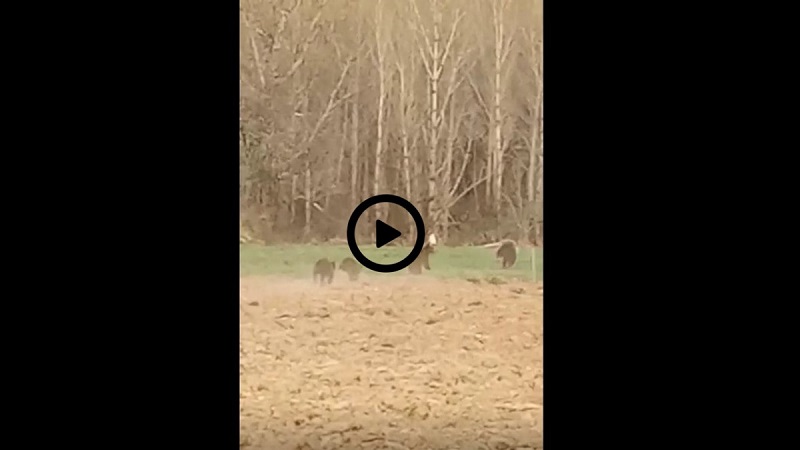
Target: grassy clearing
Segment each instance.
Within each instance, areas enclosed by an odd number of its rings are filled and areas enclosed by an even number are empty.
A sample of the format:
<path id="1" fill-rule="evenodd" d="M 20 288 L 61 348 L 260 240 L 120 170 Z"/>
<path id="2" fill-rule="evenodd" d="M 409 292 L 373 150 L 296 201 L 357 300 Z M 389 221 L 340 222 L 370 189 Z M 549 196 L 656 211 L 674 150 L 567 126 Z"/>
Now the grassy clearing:
<path id="1" fill-rule="evenodd" d="M 314 262 L 323 257 L 334 260 L 338 265 L 342 259 L 351 255 L 349 248 L 345 245 L 297 245 L 263 246 L 255 244 L 241 244 L 240 249 L 240 272 L 242 276 L 255 275 L 281 275 L 302 278 L 310 278 Z M 532 279 L 531 260 L 531 253 L 529 249 L 520 249 L 515 267 L 503 271 L 495 257 L 495 250 L 478 247 L 439 247 L 430 259 L 432 271 L 425 271 L 425 275 L 446 278 L 472 278 L 489 279 L 493 277 L 501 279 Z M 371 247 L 362 247 L 363 254 L 374 261 L 381 263 L 392 263 L 400 260 L 410 252 L 410 247 L 389 247 L 382 249 Z M 536 249 L 537 281 L 541 281 L 543 274 L 543 259 L 542 248 Z M 383 276 L 395 276 L 395 274 L 379 274 Z M 402 270 L 400 274 L 407 274 L 407 270 Z"/>

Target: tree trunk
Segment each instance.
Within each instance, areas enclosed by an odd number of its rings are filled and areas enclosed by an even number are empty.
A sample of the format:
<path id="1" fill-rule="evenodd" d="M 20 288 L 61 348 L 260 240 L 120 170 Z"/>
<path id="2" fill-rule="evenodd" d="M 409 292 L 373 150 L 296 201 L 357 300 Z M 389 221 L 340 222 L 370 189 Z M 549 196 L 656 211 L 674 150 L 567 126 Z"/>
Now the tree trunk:
<path id="1" fill-rule="evenodd" d="M 303 238 L 304 242 L 307 242 L 311 235 L 312 226 L 311 217 L 313 197 L 312 186 L 312 177 L 310 159 L 307 154 L 304 181 L 305 212 L 305 220 L 303 232 Z"/>
<path id="2" fill-rule="evenodd" d="M 451 100 L 448 107 L 448 132 L 445 153 L 444 168 L 444 172 L 441 178 L 440 191 L 440 196 L 442 200 L 440 204 L 440 212 L 442 220 L 441 224 L 442 228 L 441 235 L 443 242 L 447 242 L 449 235 L 449 219 L 452 196 L 454 192 L 452 188 L 458 188 L 452 186 L 452 171 L 454 147 L 458 131 L 453 103 Z M 464 154 L 465 159 L 468 156 Z"/>
<path id="3" fill-rule="evenodd" d="M 359 51 L 356 56 L 356 71 L 353 88 L 354 98 L 351 111 L 352 116 L 352 136 L 353 146 L 351 152 L 351 175 L 350 183 L 352 208 L 358 204 L 360 192 L 359 185 L 359 126 L 360 94 L 361 67 L 362 63 L 361 52 Z M 362 41 L 362 31 L 361 2 L 359 0 L 356 15 L 358 21 L 356 34 L 357 36 L 357 45 L 360 45 Z"/>
<path id="4" fill-rule="evenodd" d="M 376 145 L 375 148 L 375 156 L 373 176 L 373 195 L 378 195 L 382 193 L 383 176 L 382 169 L 383 167 L 384 115 L 386 92 L 386 77 L 384 47 L 382 32 L 383 28 L 383 0 L 378 0 L 376 7 L 376 42 L 377 64 L 379 90 Z M 374 209 L 376 214 L 375 220 L 379 219 L 386 220 L 386 215 L 383 210 L 386 205 L 381 205 Z"/>
<path id="5" fill-rule="evenodd" d="M 343 163 L 346 151 L 348 131 L 348 117 L 347 104 L 345 104 L 341 113 L 342 123 L 342 133 L 341 144 L 337 162 L 334 184 L 336 192 L 331 192 L 331 190 L 326 190 L 324 207 L 326 211 L 328 211 L 330 198 L 331 194 L 340 192 L 342 181 L 341 177 L 343 168 Z"/>
<path id="6" fill-rule="evenodd" d="M 409 100 L 411 95 L 408 91 L 406 85 L 405 67 L 398 63 L 397 66 L 399 78 L 400 99 L 399 104 L 400 111 L 399 115 L 401 136 L 402 154 L 402 162 L 403 186 L 406 199 L 413 202 L 411 188 L 411 179 L 409 137 L 408 128 L 409 110 L 411 106 Z"/>
<path id="7" fill-rule="evenodd" d="M 477 189 L 473 194 L 474 204 L 474 217 L 480 217 L 481 209 L 481 197 L 480 193 Z M 480 162 L 476 157 L 472 163 L 472 181 L 474 182 L 481 178 Z M 487 185 L 490 183 L 486 183 Z"/>
<path id="8" fill-rule="evenodd" d="M 436 232 L 438 197 L 436 178 L 436 165 L 441 115 L 439 109 L 439 83 L 442 72 L 441 49 L 441 35 L 440 31 L 442 16 L 439 5 L 439 0 L 433 0 L 433 37 L 431 58 L 432 62 L 432 73 L 429 77 L 430 92 L 429 145 L 427 158 L 428 180 L 428 193 L 427 216 L 430 221 L 431 232 Z"/>
<path id="9" fill-rule="evenodd" d="M 292 175 L 291 190 L 291 195 L 289 204 L 290 210 L 290 223 L 293 225 L 295 222 L 296 215 L 295 200 L 297 196 L 297 187 L 298 175 L 294 174 Z"/>
<path id="10" fill-rule="evenodd" d="M 493 96 L 493 130 L 494 136 L 492 142 L 492 174 L 493 176 L 492 181 L 493 185 L 492 190 L 495 213 L 499 213 L 502 199 L 503 167 L 503 159 L 504 145 L 502 131 L 503 119 L 501 107 L 502 71 L 504 40 L 504 24 L 501 7 L 497 4 L 503 0 L 493 0 L 493 13 L 495 37 L 495 58 Z"/>

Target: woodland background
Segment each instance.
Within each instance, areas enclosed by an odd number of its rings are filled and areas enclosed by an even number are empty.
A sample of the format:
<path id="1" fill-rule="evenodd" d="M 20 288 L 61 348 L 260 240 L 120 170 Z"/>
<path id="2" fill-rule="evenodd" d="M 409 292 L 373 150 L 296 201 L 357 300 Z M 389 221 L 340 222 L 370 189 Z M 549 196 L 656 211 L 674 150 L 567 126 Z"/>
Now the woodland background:
<path id="1" fill-rule="evenodd" d="M 363 200 L 378 193 L 392 193 L 410 200 L 424 217 L 427 229 L 436 232 L 441 242 L 448 245 L 477 244 L 508 238 L 541 246 L 543 235 L 543 75 L 542 0 L 240 0 L 240 225 L 242 240 L 268 243 L 319 242 L 344 239 L 347 221 L 353 208 Z M 411 231 L 413 225 L 391 207 L 369 209 L 370 219 L 378 218 Z"/>

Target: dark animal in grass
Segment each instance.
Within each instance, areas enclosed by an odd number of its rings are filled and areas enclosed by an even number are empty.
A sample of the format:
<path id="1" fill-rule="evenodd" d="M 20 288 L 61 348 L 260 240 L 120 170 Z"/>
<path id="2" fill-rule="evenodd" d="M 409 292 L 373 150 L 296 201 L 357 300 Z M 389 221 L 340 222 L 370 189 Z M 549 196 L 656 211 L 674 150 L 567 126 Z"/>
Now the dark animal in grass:
<path id="1" fill-rule="evenodd" d="M 357 281 L 360 273 L 363 267 L 352 258 L 348 257 L 341 261 L 339 268 L 347 274 L 350 281 Z"/>
<path id="2" fill-rule="evenodd" d="M 434 252 L 433 246 L 429 244 L 426 244 L 418 256 L 408 267 L 411 274 L 418 275 L 422 273 L 422 269 L 431 270 L 429 263 L 429 255 Z"/>
<path id="3" fill-rule="evenodd" d="M 320 285 L 327 283 L 327 284 L 331 284 L 333 280 L 335 269 L 335 263 L 325 258 L 322 258 L 315 263 L 313 273 L 315 282 L 319 281 Z"/>
<path id="4" fill-rule="evenodd" d="M 498 249 L 496 253 L 496 257 L 501 260 L 503 270 L 504 269 L 510 268 L 515 264 L 517 257 L 517 250 L 514 242 L 510 241 L 504 241 Z"/>

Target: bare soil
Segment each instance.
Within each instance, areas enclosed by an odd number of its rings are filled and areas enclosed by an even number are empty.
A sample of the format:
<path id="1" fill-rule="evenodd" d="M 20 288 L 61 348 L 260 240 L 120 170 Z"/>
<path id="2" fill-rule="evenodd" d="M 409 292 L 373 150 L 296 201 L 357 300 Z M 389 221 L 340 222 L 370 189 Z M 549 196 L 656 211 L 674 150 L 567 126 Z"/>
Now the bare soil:
<path id="1" fill-rule="evenodd" d="M 332 285 L 321 287 L 309 281 L 261 277 L 241 278 L 240 349 L 240 449 L 542 449 L 542 289 L 530 283 L 493 284 L 419 277 L 373 277 L 351 284 L 340 271 Z"/>

